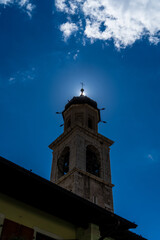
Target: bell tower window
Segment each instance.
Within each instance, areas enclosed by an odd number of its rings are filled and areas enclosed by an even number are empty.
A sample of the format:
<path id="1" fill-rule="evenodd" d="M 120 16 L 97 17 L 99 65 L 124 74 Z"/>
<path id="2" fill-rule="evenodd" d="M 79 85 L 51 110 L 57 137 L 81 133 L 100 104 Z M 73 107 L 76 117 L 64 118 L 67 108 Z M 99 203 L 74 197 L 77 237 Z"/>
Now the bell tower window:
<path id="1" fill-rule="evenodd" d="M 83 124 L 84 120 L 84 116 L 82 112 L 78 113 L 76 113 L 75 116 L 75 121 L 81 124 Z"/>
<path id="2" fill-rule="evenodd" d="M 91 118 L 88 118 L 88 127 L 91 129 L 93 129 L 93 122 Z"/>
<path id="3" fill-rule="evenodd" d="M 69 161 L 70 151 L 69 147 L 66 147 L 63 151 L 59 159 L 58 160 L 58 176 L 59 178 L 64 175 L 69 171 Z"/>
<path id="4" fill-rule="evenodd" d="M 96 176 L 100 177 L 100 168 L 99 155 L 97 149 L 92 146 L 87 146 L 86 153 L 86 171 Z"/>
<path id="5" fill-rule="evenodd" d="M 94 131 L 95 127 L 95 120 L 94 116 L 90 115 L 88 117 L 88 128 L 93 129 Z"/>

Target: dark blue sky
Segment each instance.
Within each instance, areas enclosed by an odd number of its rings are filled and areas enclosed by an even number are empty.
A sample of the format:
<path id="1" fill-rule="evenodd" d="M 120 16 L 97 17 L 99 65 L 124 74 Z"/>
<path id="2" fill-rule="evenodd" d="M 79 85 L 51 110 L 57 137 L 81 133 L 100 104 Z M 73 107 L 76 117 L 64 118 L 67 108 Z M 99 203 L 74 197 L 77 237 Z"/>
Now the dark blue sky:
<path id="1" fill-rule="evenodd" d="M 85 27 L 83 22 L 80 30 L 76 35 L 76 26 L 69 35 L 65 35 L 60 26 L 67 21 L 77 23 L 81 18 L 84 23 L 84 14 L 74 14 L 70 17 L 63 8 L 59 12 L 52 0 L 43 1 L 29 1 L 22 6 L 17 3 L 5 5 L 0 3 L 0 27 L 1 31 L 0 38 L 0 107 L 1 111 L 0 124 L 0 155 L 27 169 L 31 169 L 35 173 L 45 178 L 50 179 L 52 155 L 48 145 L 64 131 L 58 126 L 63 123 L 62 117 L 54 113 L 58 111 L 62 111 L 65 105 L 73 96 L 78 95 L 81 87 L 80 82 L 84 82 L 87 96 L 97 101 L 99 108 L 106 106 L 106 110 L 102 112 L 102 120 L 108 121 L 106 125 L 99 122 L 99 132 L 115 141 L 111 149 L 111 159 L 112 181 L 115 186 L 113 192 L 115 213 L 137 223 L 139 227 L 134 231 L 151 240 L 157 240 L 159 235 L 160 193 L 159 185 L 160 181 L 160 142 L 159 138 L 160 130 L 160 96 L 159 92 L 160 86 L 160 44 L 149 41 L 149 30 L 140 34 L 133 42 L 129 35 L 126 45 L 122 42 L 117 48 L 115 39 L 123 39 L 123 31 L 118 38 L 116 34 L 110 39 L 100 39 L 99 33 L 95 31 L 95 39 L 81 31 Z M 28 3 L 32 4 L 29 9 Z"/>

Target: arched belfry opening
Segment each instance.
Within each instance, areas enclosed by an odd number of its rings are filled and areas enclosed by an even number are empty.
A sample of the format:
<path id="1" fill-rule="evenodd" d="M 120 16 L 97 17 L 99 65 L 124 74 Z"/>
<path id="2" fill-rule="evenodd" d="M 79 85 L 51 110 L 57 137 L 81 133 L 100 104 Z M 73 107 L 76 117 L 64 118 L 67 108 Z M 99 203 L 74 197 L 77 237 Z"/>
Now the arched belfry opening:
<path id="1" fill-rule="evenodd" d="M 65 147 L 61 154 L 59 159 L 58 160 L 58 164 L 57 162 L 58 166 L 58 178 L 59 178 L 66 174 L 69 170 L 69 161 L 70 153 L 70 149 L 69 147 Z"/>
<path id="2" fill-rule="evenodd" d="M 100 177 L 100 156 L 99 152 L 94 146 L 90 145 L 88 145 L 86 149 L 86 170 L 87 172 L 92 174 L 98 177 Z"/>

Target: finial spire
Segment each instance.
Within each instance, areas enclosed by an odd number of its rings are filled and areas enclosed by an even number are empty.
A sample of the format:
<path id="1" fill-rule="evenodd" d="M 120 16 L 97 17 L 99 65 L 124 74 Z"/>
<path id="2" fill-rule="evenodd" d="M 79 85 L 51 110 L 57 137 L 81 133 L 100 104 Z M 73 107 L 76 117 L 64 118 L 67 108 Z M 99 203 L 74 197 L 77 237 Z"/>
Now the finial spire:
<path id="1" fill-rule="evenodd" d="M 81 82 L 82 87 L 80 91 L 81 91 L 81 92 L 80 96 L 84 96 L 84 87 L 83 89 L 84 84 L 85 83 Z"/>

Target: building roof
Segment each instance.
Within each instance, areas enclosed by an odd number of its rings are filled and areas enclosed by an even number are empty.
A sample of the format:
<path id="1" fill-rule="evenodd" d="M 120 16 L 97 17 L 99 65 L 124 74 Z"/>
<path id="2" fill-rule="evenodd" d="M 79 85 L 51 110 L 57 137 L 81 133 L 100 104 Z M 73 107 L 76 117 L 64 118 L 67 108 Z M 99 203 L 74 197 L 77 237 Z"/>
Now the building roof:
<path id="1" fill-rule="evenodd" d="M 64 114 L 64 113 L 71 105 L 80 104 L 87 104 L 94 108 L 98 111 L 99 119 L 100 122 L 100 111 L 97 106 L 97 102 L 86 96 L 81 95 L 79 96 L 73 97 L 65 106 L 65 108 L 62 114 Z"/>
<path id="2" fill-rule="evenodd" d="M 138 226 L 137 225 L 119 216 L 100 207 L 95 204 L 84 199 L 39 176 L 9 161 L 2 157 L 0 157 L 0 179 L 1 185 L 0 192 L 9 196 L 19 201 L 21 201 L 34 207 L 41 210 L 70 222 L 78 226 L 83 227 L 87 227 L 89 223 L 93 223 L 99 226 L 102 238 L 109 236 L 114 237 L 114 239 L 119 240 L 123 237 L 123 240 L 145 240 L 144 238 L 133 233 L 127 230 Z"/>

